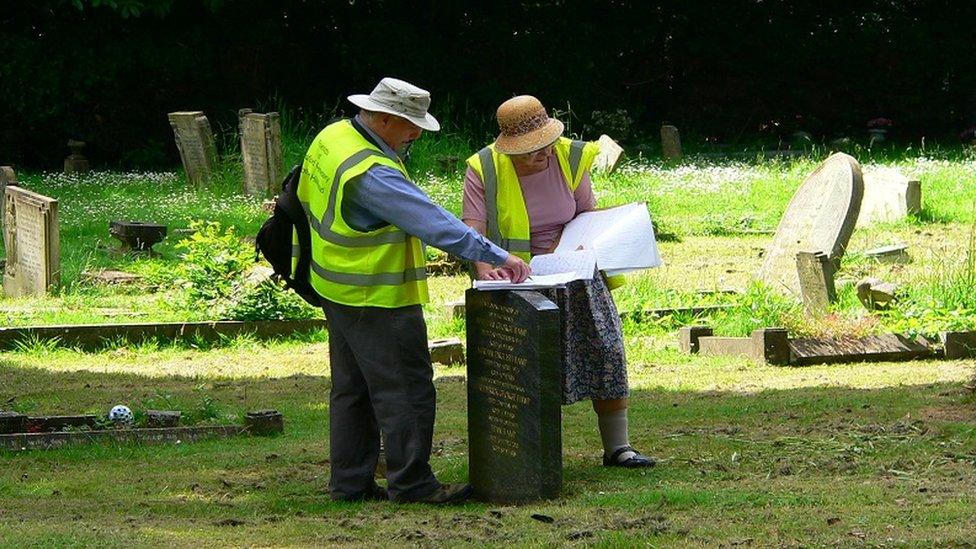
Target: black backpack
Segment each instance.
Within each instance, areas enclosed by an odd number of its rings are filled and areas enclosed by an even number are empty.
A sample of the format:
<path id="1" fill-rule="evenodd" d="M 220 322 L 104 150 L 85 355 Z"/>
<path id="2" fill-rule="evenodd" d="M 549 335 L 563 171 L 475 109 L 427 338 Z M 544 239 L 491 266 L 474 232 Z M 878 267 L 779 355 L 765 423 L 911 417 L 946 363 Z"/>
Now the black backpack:
<path id="1" fill-rule="evenodd" d="M 321 307 L 320 298 L 309 282 L 309 276 L 311 260 L 311 246 L 310 225 L 303 208 L 297 196 L 297 189 L 301 174 L 302 164 L 300 163 L 291 170 L 282 183 L 282 189 L 276 200 L 272 216 L 262 226 L 256 236 L 256 258 L 259 251 L 271 265 L 275 273 L 285 281 L 287 287 L 293 290 L 307 302 L 316 307 Z M 293 230 L 297 231 L 299 246 L 299 255 L 295 274 L 291 272 L 292 254 L 292 238 Z"/>

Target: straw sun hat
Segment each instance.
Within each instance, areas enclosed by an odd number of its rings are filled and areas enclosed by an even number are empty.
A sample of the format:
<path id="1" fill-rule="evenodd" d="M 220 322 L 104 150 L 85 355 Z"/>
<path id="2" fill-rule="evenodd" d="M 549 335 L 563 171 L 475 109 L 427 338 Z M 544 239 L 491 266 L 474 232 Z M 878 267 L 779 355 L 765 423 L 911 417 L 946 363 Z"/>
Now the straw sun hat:
<path id="1" fill-rule="evenodd" d="M 558 120 L 549 117 L 543 105 L 537 98 L 527 95 L 523 95 L 507 100 L 498 107 L 496 115 L 501 133 L 496 140 L 494 145 L 497 152 L 510 155 L 526 153 L 541 149 L 555 142 L 562 134 L 564 130 L 564 124 Z"/>

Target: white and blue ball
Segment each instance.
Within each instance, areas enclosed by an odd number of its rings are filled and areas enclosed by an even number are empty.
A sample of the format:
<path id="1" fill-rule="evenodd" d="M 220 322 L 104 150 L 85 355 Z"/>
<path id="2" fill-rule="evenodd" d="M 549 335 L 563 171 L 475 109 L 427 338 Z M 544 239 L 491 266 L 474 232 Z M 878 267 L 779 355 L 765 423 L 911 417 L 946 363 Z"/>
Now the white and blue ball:
<path id="1" fill-rule="evenodd" d="M 132 411 L 127 406 L 121 405 L 115 405 L 110 411 L 107 418 L 112 422 L 118 425 L 131 425 L 134 421 L 134 417 Z"/>

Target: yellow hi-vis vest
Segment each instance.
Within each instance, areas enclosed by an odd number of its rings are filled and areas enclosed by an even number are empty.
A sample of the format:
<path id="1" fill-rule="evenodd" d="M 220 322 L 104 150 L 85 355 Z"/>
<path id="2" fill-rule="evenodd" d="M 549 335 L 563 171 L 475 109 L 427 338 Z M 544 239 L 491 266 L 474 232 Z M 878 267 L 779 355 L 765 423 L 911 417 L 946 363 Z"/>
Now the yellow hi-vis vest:
<path id="1" fill-rule="evenodd" d="M 527 261 L 531 259 L 530 226 L 527 210 L 516 171 L 508 155 L 496 152 L 492 144 L 467 159 L 467 163 L 480 177 L 484 185 L 486 204 L 487 238 L 501 247 Z M 577 189 L 584 173 L 589 170 L 599 151 L 598 145 L 594 142 L 576 141 L 561 137 L 555 143 L 554 150 L 565 182 L 572 194 Z"/>
<path id="2" fill-rule="evenodd" d="M 392 308 L 428 302 L 424 253 L 420 240 L 391 225 L 365 232 L 351 228 L 343 218 L 341 206 L 346 183 L 376 164 L 392 167 L 407 176 L 406 170 L 401 162 L 393 160 L 362 136 L 347 119 L 325 127 L 313 141 L 305 157 L 297 192 L 311 226 L 311 252 L 310 283 L 319 295 L 333 302 L 353 306 L 370 306 Z M 297 253 L 293 253 L 293 266 L 297 260 Z M 292 242 L 297 246 L 297 233 Z"/>

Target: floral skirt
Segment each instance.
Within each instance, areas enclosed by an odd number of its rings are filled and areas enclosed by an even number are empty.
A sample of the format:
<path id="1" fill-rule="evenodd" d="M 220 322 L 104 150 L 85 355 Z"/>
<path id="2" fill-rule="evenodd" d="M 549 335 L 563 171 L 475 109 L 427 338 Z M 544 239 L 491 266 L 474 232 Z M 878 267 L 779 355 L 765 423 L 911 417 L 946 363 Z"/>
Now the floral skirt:
<path id="1" fill-rule="evenodd" d="M 628 397 L 629 393 L 621 323 L 618 312 L 603 278 L 599 274 L 591 280 L 579 280 L 568 283 L 565 290 L 547 289 L 539 291 L 558 305 L 561 313 L 561 330 L 563 337 L 563 404 L 569 404 L 582 400 L 610 400 Z"/>

